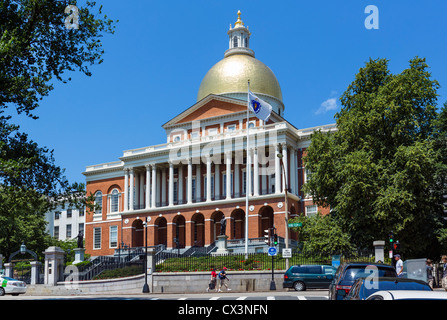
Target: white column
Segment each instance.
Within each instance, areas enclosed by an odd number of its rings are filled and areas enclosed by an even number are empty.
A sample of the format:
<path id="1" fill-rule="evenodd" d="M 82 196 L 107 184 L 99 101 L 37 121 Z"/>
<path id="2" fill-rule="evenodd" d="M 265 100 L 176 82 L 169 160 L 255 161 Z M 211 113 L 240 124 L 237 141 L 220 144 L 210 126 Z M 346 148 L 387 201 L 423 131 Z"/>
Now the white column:
<path id="1" fill-rule="evenodd" d="M 169 206 L 173 206 L 174 190 L 174 167 L 172 162 L 170 162 L 169 165 L 169 189 L 168 200 Z"/>
<path id="2" fill-rule="evenodd" d="M 139 188 L 139 209 L 143 209 L 144 205 L 144 181 L 145 173 L 143 172 L 140 173 Z"/>
<path id="3" fill-rule="evenodd" d="M 206 174 L 207 178 L 206 189 L 206 201 L 209 202 L 211 201 L 211 159 L 212 158 L 208 157 L 206 159 Z"/>
<path id="4" fill-rule="evenodd" d="M 188 168 L 187 187 L 187 203 L 190 204 L 192 203 L 192 161 L 190 157 L 188 160 Z"/>
<path id="5" fill-rule="evenodd" d="M 287 144 L 284 143 L 282 146 L 282 153 L 283 157 L 282 157 L 284 169 L 285 174 L 283 176 L 283 186 L 281 191 L 283 191 L 286 185 L 288 189 L 290 186 L 290 182 L 288 178 L 289 171 L 288 168 L 288 157 Z"/>
<path id="6" fill-rule="evenodd" d="M 200 161 L 199 159 L 200 163 L 196 165 L 196 202 L 201 202 L 201 159 Z"/>
<path id="7" fill-rule="evenodd" d="M 160 201 L 161 197 L 161 173 L 162 169 L 158 169 L 160 170 L 157 170 L 156 179 L 156 185 L 155 183 L 156 189 L 156 201 Z M 162 206 L 161 202 L 160 204 L 159 202 L 159 206 Z"/>
<path id="8" fill-rule="evenodd" d="M 146 169 L 146 180 L 145 199 L 145 209 L 149 209 L 150 207 L 150 194 L 151 176 L 150 165 L 145 165 Z"/>
<path id="9" fill-rule="evenodd" d="M 247 151 L 246 156 L 247 154 L 246 161 L 246 183 L 249 185 L 247 186 L 246 187 L 246 192 L 248 192 L 249 196 L 252 196 L 253 192 L 252 187 L 252 163 L 252 149 L 248 150 Z"/>
<path id="10" fill-rule="evenodd" d="M 240 165 L 235 163 L 234 170 L 234 188 L 235 198 L 240 197 Z"/>
<path id="11" fill-rule="evenodd" d="M 162 188 L 161 192 L 162 202 L 161 206 L 166 206 L 166 183 L 167 177 L 166 172 L 166 168 L 162 168 L 161 171 L 161 188 Z"/>
<path id="12" fill-rule="evenodd" d="M 297 170 L 296 159 L 296 150 L 293 146 L 291 149 L 291 162 L 290 169 L 291 167 L 290 174 L 290 184 L 291 192 L 292 194 L 296 194 L 296 174 Z"/>
<path id="13" fill-rule="evenodd" d="M 129 199 L 129 210 L 132 211 L 134 210 L 134 170 L 132 167 L 130 170 L 129 188 L 130 188 L 129 194 L 130 192 Z"/>
<path id="14" fill-rule="evenodd" d="M 232 152 L 228 152 L 224 155 L 226 155 L 226 199 L 231 199 L 231 166 Z"/>
<path id="15" fill-rule="evenodd" d="M 281 169 L 280 160 L 277 155 L 281 152 L 279 152 L 280 144 L 277 144 L 275 152 L 275 193 L 277 194 L 282 192 L 281 187 Z"/>
<path id="16" fill-rule="evenodd" d="M 184 183 L 183 174 L 183 165 L 181 162 L 178 168 L 178 188 L 177 186 L 178 194 L 178 204 L 183 204 L 183 187 Z"/>
<path id="17" fill-rule="evenodd" d="M 214 184 L 215 188 L 215 200 L 220 200 L 220 178 L 221 174 L 220 169 L 220 164 L 215 164 Z"/>
<path id="18" fill-rule="evenodd" d="M 129 192 L 128 194 L 129 188 L 129 171 L 126 167 L 126 169 L 124 169 L 125 174 L 124 191 L 124 211 L 128 211 L 128 206 Z"/>
<path id="19" fill-rule="evenodd" d="M 263 174 L 261 176 L 261 194 L 268 194 L 268 189 L 267 178 L 267 174 L 264 172 L 267 170 L 263 170 Z M 264 167 L 263 169 L 265 169 L 265 164 Z"/>
<path id="20" fill-rule="evenodd" d="M 157 175 L 156 168 L 155 164 L 152 164 L 152 181 L 151 188 L 152 186 L 151 192 L 152 190 L 151 199 L 151 208 L 155 208 L 156 206 L 156 181 Z"/>
<path id="21" fill-rule="evenodd" d="M 253 153 L 254 151 L 253 162 L 253 184 L 254 188 L 253 193 L 254 196 L 259 196 L 259 170 L 258 157 L 257 148 L 254 148 Z"/>
<path id="22" fill-rule="evenodd" d="M 139 174 L 138 172 L 134 172 L 134 179 L 135 183 L 134 192 L 134 209 L 139 209 L 139 183 L 140 179 L 139 178 Z"/>

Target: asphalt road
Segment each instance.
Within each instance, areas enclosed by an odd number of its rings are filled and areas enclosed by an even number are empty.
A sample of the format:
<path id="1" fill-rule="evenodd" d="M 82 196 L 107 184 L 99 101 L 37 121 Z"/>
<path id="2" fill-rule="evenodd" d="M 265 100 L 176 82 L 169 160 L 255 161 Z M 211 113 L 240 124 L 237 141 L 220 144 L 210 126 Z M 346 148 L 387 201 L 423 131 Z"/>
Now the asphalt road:
<path id="1" fill-rule="evenodd" d="M 196 294 L 198 293 L 164 294 L 142 294 L 144 293 L 136 294 L 108 295 L 104 294 L 86 295 L 58 296 L 39 296 L 25 295 L 13 296 L 7 295 L 0 297 L 0 301 L 3 300 L 154 300 L 175 300 L 179 301 L 204 300 L 216 301 L 227 300 L 241 301 L 260 300 L 291 300 L 295 301 L 316 300 L 328 300 L 328 290 L 309 290 L 304 292 L 288 291 L 247 292 L 225 292 L 219 293 L 213 292 Z"/>

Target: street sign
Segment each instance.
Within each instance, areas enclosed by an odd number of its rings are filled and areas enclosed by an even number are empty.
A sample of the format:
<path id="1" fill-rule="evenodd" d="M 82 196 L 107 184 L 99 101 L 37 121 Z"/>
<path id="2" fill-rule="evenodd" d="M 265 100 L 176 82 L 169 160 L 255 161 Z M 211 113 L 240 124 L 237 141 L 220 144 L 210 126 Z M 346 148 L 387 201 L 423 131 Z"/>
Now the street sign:
<path id="1" fill-rule="evenodd" d="M 277 251 L 276 247 L 269 247 L 268 251 L 268 255 L 271 256 L 275 256 L 277 255 Z"/>
<path id="2" fill-rule="evenodd" d="M 282 251 L 282 257 L 285 258 L 292 258 L 292 249 L 290 248 L 283 248 Z"/>
<path id="3" fill-rule="evenodd" d="M 288 223 L 288 227 L 290 228 L 297 227 L 302 227 L 302 223 L 300 222 L 296 223 Z"/>

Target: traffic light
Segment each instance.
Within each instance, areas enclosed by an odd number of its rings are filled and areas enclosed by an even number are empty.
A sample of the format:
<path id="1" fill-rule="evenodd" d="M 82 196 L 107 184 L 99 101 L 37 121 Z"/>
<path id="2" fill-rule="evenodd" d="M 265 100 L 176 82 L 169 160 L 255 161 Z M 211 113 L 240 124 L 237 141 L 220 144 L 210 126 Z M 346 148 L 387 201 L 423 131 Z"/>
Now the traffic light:
<path id="1" fill-rule="evenodd" d="M 395 251 L 399 251 L 400 249 L 400 244 L 399 240 L 396 240 L 396 241 L 393 246 L 393 247 Z"/>
<path id="2" fill-rule="evenodd" d="M 265 229 L 264 232 L 264 242 L 269 246 L 270 246 L 271 234 L 271 229 Z"/>
<path id="3" fill-rule="evenodd" d="M 273 246 L 277 246 L 278 244 L 278 236 L 275 232 L 273 239 L 274 238 L 273 244 L 275 245 Z"/>
<path id="4" fill-rule="evenodd" d="M 391 246 L 393 245 L 394 241 L 394 234 L 392 230 L 390 233 L 389 231 L 389 242 Z"/>

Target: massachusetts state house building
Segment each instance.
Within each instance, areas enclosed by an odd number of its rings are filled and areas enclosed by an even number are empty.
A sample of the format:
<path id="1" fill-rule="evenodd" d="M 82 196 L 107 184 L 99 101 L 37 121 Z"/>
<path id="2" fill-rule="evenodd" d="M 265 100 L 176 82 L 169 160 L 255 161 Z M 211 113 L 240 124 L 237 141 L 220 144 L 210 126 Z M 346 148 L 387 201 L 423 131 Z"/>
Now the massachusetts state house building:
<path id="1" fill-rule="evenodd" d="M 124 151 L 118 161 L 88 166 L 84 173 L 87 184 L 87 194 L 93 193 L 99 208 L 87 214 L 85 226 L 86 253 L 93 256 L 114 254 L 115 250 L 124 247 L 141 247 L 145 245 L 144 228 L 147 219 L 147 236 L 148 246 L 164 245 L 168 249 L 212 246 L 220 232 L 221 219 L 225 217 L 228 243 L 245 246 L 246 231 L 251 251 L 262 248 L 265 229 L 275 226 L 279 237 L 283 240 L 286 232 L 285 191 L 286 185 L 289 219 L 301 214 L 310 215 L 327 209 L 317 208 L 309 197 L 301 192 L 301 188 L 307 177 L 302 158 L 314 130 L 328 131 L 334 129 L 333 125 L 304 129 L 296 128 L 284 118 L 285 112 L 280 85 L 273 72 L 263 63 L 255 58 L 255 53 L 250 47 L 250 31 L 241 20 L 240 11 L 235 25 L 228 30 L 229 40 L 229 49 L 225 51 L 223 59 L 215 64 L 206 74 L 198 90 L 197 102 L 178 115 L 162 125 L 167 137 L 166 143 Z M 247 99 L 248 81 L 250 81 L 250 91 L 271 105 L 273 110 L 267 122 L 260 120 L 251 112 L 247 113 Z M 289 232 L 290 241 L 296 240 L 296 234 Z"/>

